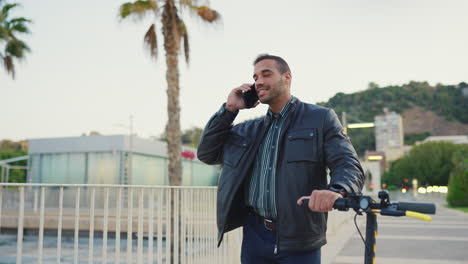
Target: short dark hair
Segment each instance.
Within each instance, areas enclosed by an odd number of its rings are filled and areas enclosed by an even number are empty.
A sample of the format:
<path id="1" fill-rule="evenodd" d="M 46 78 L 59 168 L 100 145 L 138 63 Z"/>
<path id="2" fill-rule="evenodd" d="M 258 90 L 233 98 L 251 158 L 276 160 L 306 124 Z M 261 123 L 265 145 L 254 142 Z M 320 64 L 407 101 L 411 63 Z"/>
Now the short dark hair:
<path id="1" fill-rule="evenodd" d="M 278 71 L 282 74 L 287 73 L 285 72 L 290 72 L 290 69 L 286 61 L 282 58 L 281 57 L 268 54 L 264 53 L 266 54 L 261 54 L 257 56 L 253 63 L 254 66 L 259 62 L 266 59 L 270 59 L 275 61 L 277 66 Z"/>

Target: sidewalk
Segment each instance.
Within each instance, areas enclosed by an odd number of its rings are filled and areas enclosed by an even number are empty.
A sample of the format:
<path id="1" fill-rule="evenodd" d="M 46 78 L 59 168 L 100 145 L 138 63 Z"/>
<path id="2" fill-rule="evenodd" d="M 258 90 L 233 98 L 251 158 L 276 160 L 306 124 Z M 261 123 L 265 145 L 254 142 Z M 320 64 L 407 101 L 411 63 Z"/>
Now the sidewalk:
<path id="1" fill-rule="evenodd" d="M 428 222 L 406 217 L 398 217 L 378 216 L 378 230 L 376 250 L 376 263 L 381 264 L 397 264 L 402 263 L 423 264 L 457 264 L 468 263 L 468 214 L 458 211 L 450 209 L 444 207 L 442 201 L 436 202 L 437 214 L 432 216 L 433 222 Z M 364 263 L 364 245 L 351 220 L 351 223 L 348 229 L 341 234 L 349 234 L 342 237 L 345 241 L 343 246 L 335 244 L 330 246 L 325 252 L 338 251 L 338 253 L 330 259 L 326 259 L 326 264 L 360 264 Z M 365 216 L 358 216 L 358 225 L 365 236 Z"/>

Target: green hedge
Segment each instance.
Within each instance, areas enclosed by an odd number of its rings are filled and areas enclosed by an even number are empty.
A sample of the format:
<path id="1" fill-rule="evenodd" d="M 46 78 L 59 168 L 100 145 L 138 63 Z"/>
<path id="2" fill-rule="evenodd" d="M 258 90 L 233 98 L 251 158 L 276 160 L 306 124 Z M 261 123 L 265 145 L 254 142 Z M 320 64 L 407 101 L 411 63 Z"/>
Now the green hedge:
<path id="1" fill-rule="evenodd" d="M 447 201 L 450 206 L 468 206 L 468 146 L 464 145 L 453 154 L 452 161 L 455 167 L 451 174 L 449 184 L 448 186 L 449 190 L 447 197 Z"/>
<path id="2" fill-rule="evenodd" d="M 468 171 L 467 171 L 460 173 L 451 175 L 450 180 L 449 187 L 448 185 L 449 191 L 449 192 L 447 196 L 447 201 L 450 206 L 468 206 Z"/>

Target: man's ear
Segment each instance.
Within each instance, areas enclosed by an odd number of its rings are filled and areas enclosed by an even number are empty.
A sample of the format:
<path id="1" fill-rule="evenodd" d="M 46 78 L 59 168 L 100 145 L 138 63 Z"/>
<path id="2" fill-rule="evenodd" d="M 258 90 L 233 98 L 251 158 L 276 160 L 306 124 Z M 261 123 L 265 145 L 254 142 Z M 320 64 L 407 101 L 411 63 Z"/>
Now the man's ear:
<path id="1" fill-rule="evenodd" d="M 287 72 L 283 74 L 283 76 L 285 79 L 286 80 L 290 82 L 291 82 L 292 78 L 292 76 L 291 72 Z"/>

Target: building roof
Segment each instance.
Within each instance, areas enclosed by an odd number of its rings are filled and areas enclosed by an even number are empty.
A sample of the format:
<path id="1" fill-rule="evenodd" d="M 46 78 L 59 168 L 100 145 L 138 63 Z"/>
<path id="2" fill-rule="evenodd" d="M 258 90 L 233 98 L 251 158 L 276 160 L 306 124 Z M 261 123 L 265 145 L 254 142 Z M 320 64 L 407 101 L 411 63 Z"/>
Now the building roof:
<path id="1" fill-rule="evenodd" d="M 166 142 L 160 141 L 155 141 L 134 136 L 132 142 L 129 135 L 111 135 L 109 136 L 97 135 L 91 136 L 70 137 L 56 138 L 29 139 L 29 154 L 54 153 L 72 153 L 95 152 L 131 152 L 155 156 L 167 157 L 167 146 Z M 188 150 L 196 153 L 196 149 L 185 147 L 183 147 L 183 150 Z"/>
<path id="2" fill-rule="evenodd" d="M 468 144 L 468 136 L 464 135 L 452 135 L 450 136 L 430 136 L 426 138 L 423 142 L 440 141 L 444 141 L 451 142 L 455 144 Z"/>

